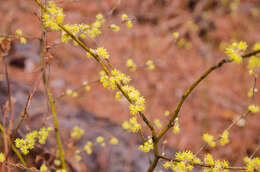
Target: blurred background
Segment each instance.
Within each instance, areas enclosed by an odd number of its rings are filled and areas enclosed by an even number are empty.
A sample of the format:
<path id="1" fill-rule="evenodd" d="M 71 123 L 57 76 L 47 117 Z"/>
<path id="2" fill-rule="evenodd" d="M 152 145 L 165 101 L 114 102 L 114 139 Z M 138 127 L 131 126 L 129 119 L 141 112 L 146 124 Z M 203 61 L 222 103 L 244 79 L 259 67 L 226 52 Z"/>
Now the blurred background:
<path id="1" fill-rule="evenodd" d="M 103 46 L 108 50 L 112 64 L 132 77 L 131 85 L 135 86 L 147 100 L 145 114 L 152 122 L 159 118 L 164 127 L 170 117 L 164 115 L 166 110 L 173 112 L 180 98 L 185 91 L 206 69 L 215 64 L 225 57 L 224 50 L 227 45 L 234 41 L 245 41 L 249 44 L 248 52 L 252 49 L 252 45 L 260 39 L 260 0 L 147 0 L 143 1 L 135 0 L 56 0 L 57 5 L 62 7 L 66 16 L 64 23 L 76 24 L 81 23 L 91 24 L 98 13 L 102 13 L 107 21 L 102 30 L 102 35 L 93 40 L 87 39 L 85 41 L 89 47 L 94 48 Z M 88 58 L 83 50 L 70 44 L 60 44 L 60 35 L 56 32 L 48 32 L 47 36 L 49 48 L 48 62 L 50 66 L 48 70 L 49 85 L 54 95 L 57 99 L 57 107 L 63 142 L 67 151 L 67 159 L 75 171 L 145 171 L 149 163 L 148 156 L 138 150 L 138 145 L 142 143 L 137 135 L 128 133 L 121 128 L 121 124 L 131 116 L 128 109 L 128 102 L 124 100 L 118 101 L 114 98 L 115 92 L 104 88 L 98 83 L 100 67 L 96 62 Z M 246 60 L 242 65 L 232 64 L 226 64 L 208 76 L 193 92 L 184 104 L 179 115 L 180 133 L 174 135 L 171 129 L 164 138 L 165 143 L 162 147 L 168 156 L 173 156 L 175 151 L 188 149 L 196 153 L 203 144 L 202 134 L 207 133 L 217 136 L 236 119 L 247 110 L 248 104 L 259 104 L 260 100 L 258 93 L 254 100 L 248 98 L 247 93 L 254 83 L 254 77 L 249 75 Z M 31 129 L 52 124 L 52 118 L 47 107 L 40 74 L 39 40 L 28 40 L 26 46 L 17 41 L 13 41 L 7 58 L 10 78 L 15 101 L 14 108 L 18 119 L 24 105 L 29 90 L 37 84 L 37 91 L 30 106 L 30 115 L 20 133 L 21 137 Z M 226 147 L 207 148 L 200 153 L 200 157 L 209 152 L 213 154 L 216 159 L 228 159 L 232 165 L 243 165 L 243 158 L 252 154 L 259 143 L 260 129 L 260 114 L 251 114 L 241 126 L 235 125 L 230 131 L 230 142 Z M 15 30 L 20 28 L 24 35 L 40 37 L 41 31 L 40 20 L 38 16 L 40 10 L 33 0 L 0 0 L 0 35 L 15 34 Z M 77 162 L 70 155 L 75 150 L 74 146 L 83 146 L 87 140 L 93 140 L 100 135 L 108 138 L 112 135 L 119 138 L 119 146 L 103 148 L 96 147 L 93 154 L 89 156 L 84 155 L 84 161 Z M 75 124 L 86 130 L 83 138 L 73 146 L 65 143 L 70 143 L 69 134 Z M 1 107 L 7 99 L 7 92 L 6 83 L 1 65 L 0 97 Z M 129 30 L 121 20 L 121 16 L 126 12 L 133 22 L 133 27 Z M 48 145 L 41 149 L 41 155 L 55 150 L 55 140 L 50 140 Z M 125 64 L 130 57 L 138 66 L 136 72 L 131 72 Z M 67 89 L 77 89 L 79 95 L 75 98 L 63 96 Z M 150 70 L 145 66 L 146 60 L 154 60 L 155 70 Z M 91 90 L 78 89 L 84 81 L 90 82 Z M 116 33 L 109 28 L 110 23 L 120 26 L 120 31 Z M 31 162 L 39 166 L 45 156 L 39 158 L 32 158 Z M 171 34 L 179 31 L 179 38 L 175 39 Z M 150 135 L 149 131 L 143 124 L 143 129 L 146 135 Z M 32 156 L 37 156 L 39 149 Z M 260 83 L 256 81 L 257 88 Z M 255 155 L 260 156 L 260 151 Z"/>

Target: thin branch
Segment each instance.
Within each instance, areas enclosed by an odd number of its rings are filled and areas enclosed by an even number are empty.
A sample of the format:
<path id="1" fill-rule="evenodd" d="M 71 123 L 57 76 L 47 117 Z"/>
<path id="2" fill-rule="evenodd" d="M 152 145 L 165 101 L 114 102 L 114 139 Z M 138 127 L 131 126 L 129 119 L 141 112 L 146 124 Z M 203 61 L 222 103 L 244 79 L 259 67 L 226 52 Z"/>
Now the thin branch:
<path id="1" fill-rule="evenodd" d="M 202 163 L 199 163 L 189 162 L 190 164 L 195 166 L 208 168 L 212 168 L 216 167 L 214 165 L 210 165 Z M 224 167 L 223 169 L 231 170 L 244 171 L 246 170 L 246 167 L 239 167 L 232 166 L 228 167 Z M 163 156 L 160 155 L 159 158 L 167 161 L 177 162 L 181 162 L 181 161 L 177 159 L 173 159 Z"/>
<path id="2" fill-rule="evenodd" d="M 12 95 L 11 85 L 10 83 L 8 69 L 8 65 L 6 61 L 5 63 L 5 73 L 7 85 L 8 91 L 8 98 L 9 114 L 9 120 L 8 133 L 10 134 L 12 129 L 13 121 L 13 110 Z"/>
<path id="3" fill-rule="evenodd" d="M 9 140 L 8 135 L 5 130 L 3 126 L 0 124 L 0 130 L 3 134 L 3 135 L 7 137 L 9 141 L 9 145 L 10 144 L 12 149 L 15 153 L 19 159 L 21 163 L 25 166 L 26 166 L 26 163 L 23 158 L 21 154 L 20 153 L 13 144 L 14 143 L 10 142 L 10 138 Z"/>
<path id="4" fill-rule="evenodd" d="M 249 111 L 247 111 L 239 116 L 236 120 L 235 120 L 225 129 L 224 130 L 224 131 L 228 131 L 236 124 L 242 119 L 247 117 L 250 113 L 252 111 L 247 110 Z M 195 155 L 196 156 L 204 149 L 208 146 L 208 143 L 204 143 L 206 144 L 203 144 L 199 150 Z M 221 135 L 220 137 L 219 135 L 215 141 L 219 141 L 221 139 Z"/>
<path id="5" fill-rule="evenodd" d="M 16 164 L 11 162 L 5 161 L 4 164 L 8 166 L 10 166 L 24 170 L 26 170 L 28 172 L 39 172 L 41 171 L 35 168 L 29 168 L 25 166 L 22 164 Z"/>
<path id="6" fill-rule="evenodd" d="M 159 141 L 166 133 L 172 126 L 173 128 L 173 123 L 176 118 L 177 118 L 181 108 L 184 102 L 193 90 L 193 89 L 197 87 L 199 83 L 205 79 L 209 74 L 219 68 L 226 63 L 229 63 L 233 61 L 234 60 L 228 59 L 230 58 L 225 58 L 215 65 L 214 65 L 207 70 L 189 87 L 183 95 L 177 106 L 173 115 L 165 128 L 159 133 L 157 141 Z M 247 58 L 249 57 L 257 54 L 260 53 L 260 50 L 256 50 L 258 51 L 255 51 L 242 55 L 242 58 Z"/>
<path id="7" fill-rule="evenodd" d="M 259 137 L 259 141 L 258 145 L 253 153 L 251 154 L 250 158 L 251 160 L 260 149 L 260 135 Z"/>
<path id="8" fill-rule="evenodd" d="M 40 38 L 38 37 L 23 35 L 19 36 L 21 35 L 17 36 L 19 35 L 7 35 L 3 34 L 1 35 L 0 36 L 0 37 L 5 38 L 18 39 L 21 37 L 28 39 L 35 39 L 40 40 Z"/>
<path id="9" fill-rule="evenodd" d="M 84 88 L 85 88 L 86 85 L 84 84 L 81 85 L 71 91 L 78 91 Z M 66 92 L 63 92 L 63 93 L 55 98 L 55 101 L 60 99 L 64 97 L 65 95 L 66 97 Z M 94 81 L 87 82 L 87 85 L 94 84 L 99 82 L 99 80 L 92 80 Z"/>
<path id="10" fill-rule="evenodd" d="M 61 161 L 61 165 L 64 170 L 66 170 L 66 165 L 64 152 L 61 140 L 59 126 L 58 122 L 56 109 L 54 101 L 52 97 L 51 92 L 48 87 L 47 81 L 46 72 L 45 51 L 45 43 L 44 45 L 45 37 L 45 32 L 43 31 L 41 36 L 40 43 L 40 47 L 41 51 L 40 53 L 42 72 L 42 79 L 43 83 L 47 96 L 48 101 L 51 107 L 53 119 L 54 128 L 59 152 L 59 156 Z M 43 14 L 44 10 L 43 8 L 41 11 L 41 15 Z M 41 21 L 41 25 L 43 25 L 42 23 L 42 19 Z M 39 1 L 38 1 L 39 3 L 41 2 Z"/>

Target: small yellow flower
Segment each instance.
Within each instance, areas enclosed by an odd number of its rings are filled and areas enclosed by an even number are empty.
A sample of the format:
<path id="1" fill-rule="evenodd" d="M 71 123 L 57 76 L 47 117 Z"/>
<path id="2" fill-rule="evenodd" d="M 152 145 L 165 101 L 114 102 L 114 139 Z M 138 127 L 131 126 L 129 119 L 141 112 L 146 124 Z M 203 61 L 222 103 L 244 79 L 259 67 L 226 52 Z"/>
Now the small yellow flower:
<path id="1" fill-rule="evenodd" d="M 179 33 L 177 32 L 175 32 L 172 34 L 175 39 L 178 39 L 179 35 Z"/>
<path id="2" fill-rule="evenodd" d="M 169 116 L 170 115 L 170 111 L 168 110 L 167 109 L 164 113 L 165 116 Z"/>
<path id="3" fill-rule="evenodd" d="M 27 42 L 27 41 L 23 36 L 22 38 L 21 36 L 20 41 L 22 44 L 26 44 Z"/>
<path id="4" fill-rule="evenodd" d="M 128 20 L 126 24 L 128 28 L 132 28 L 133 25 L 131 20 Z"/>
<path id="5" fill-rule="evenodd" d="M 104 138 L 102 136 L 98 136 L 96 139 L 97 144 L 98 142 L 103 148 L 105 145 Z"/>
<path id="6" fill-rule="evenodd" d="M 107 50 L 102 47 L 96 49 L 96 53 L 100 56 L 105 59 L 109 59 L 109 55 L 107 51 Z"/>
<path id="7" fill-rule="evenodd" d="M 249 105 L 248 110 L 252 112 L 252 113 L 256 113 L 259 112 L 259 108 L 260 110 L 259 106 L 255 105 Z"/>
<path id="8" fill-rule="evenodd" d="M 114 24 L 111 24 L 110 27 L 114 32 L 116 32 L 120 31 L 120 27 Z"/>
<path id="9" fill-rule="evenodd" d="M 128 15 L 126 14 L 122 14 L 121 19 L 123 21 L 128 20 Z"/>
<path id="10" fill-rule="evenodd" d="M 150 70 L 154 70 L 155 66 L 152 60 L 148 60 L 146 63 L 146 64 Z"/>
<path id="11" fill-rule="evenodd" d="M 5 160 L 5 156 L 1 151 L 0 156 L 0 163 L 3 163 Z"/>
<path id="12" fill-rule="evenodd" d="M 248 93 L 248 97 L 252 97 L 254 94 L 258 92 L 258 89 L 256 88 L 255 87 L 253 92 L 253 88 L 250 88 L 250 91 Z"/>
<path id="13" fill-rule="evenodd" d="M 78 93 L 75 91 L 73 91 L 71 97 L 74 98 L 78 97 Z"/>
<path id="14" fill-rule="evenodd" d="M 111 145 L 115 145 L 118 144 L 118 139 L 114 137 L 112 137 L 109 142 Z"/>
<path id="15" fill-rule="evenodd" d="M 136 66 L 136 65 L 132 59 L 128 59 L 126 62 L 126 66 L 131 70 L 129 71 L 135 71 L 137 67 Z"/>
<path id="16" fill-rule="evenodd" d="M 56 166 L 61 166 L 61 161 L 57 159 L 56 160 L 55 158 L 54 163 Z"/>
<path id="17" fill-rule="evenodd" d="M 77 161 L 81 161 L 82 157 L 80 155 L 80 150 L 76 150 L 75 153 L 75 158 Z"/>
<path id="18" fill-rule="evenodd" d="M 180 132 L 179 122 L 178 121 L 178 117 L 177 119 L 176 117 L 175 122 L 173 129 L 173 133 L 176 134 Z"/>
<path id="19" fill-rule="evenodd" d="M 69 89 L 66 90 L 66 95 L 69 96 L 71 96 L 73 92 L 73 90 Z"/>
<path id="20" fill-rule="evenodd" d="M 210 135 L 207 133 L 205 134 L 203 134 L 203 140 L 208 143 L 210 147 L 215 147 L 216 145 L 215 141 L 214 140 L 214 136 Z"/>
<path id="21" fill-rule="evenodd" d="M 44 164 L 42 164 L 40 168 L 40 172 L 48 172 L 49 171 L 46 165 Z"/>
<path id="22" fill-rule="evenodd" d="M 21 29 L 17 29 L 16 31 L 16 35 L 21 36 L 22 36 L 22 30 Z"/>
<path id="23" fill-rule="evenodd" d="M 92 149 L 93 143 L 90 141 L 89 141 L 85 144 L 84 149 L 87 153 L 89 156 L 92 152 Z"/>
<path id="24" fill-rule="evenodd" d="M 219 136 L 221 137 L 219 141 L 222 146 L 226 145 L 229 141 L 228 135 L 229 137 L 229 133 L 226 129 L 222 134 L 222 135 Z"/>

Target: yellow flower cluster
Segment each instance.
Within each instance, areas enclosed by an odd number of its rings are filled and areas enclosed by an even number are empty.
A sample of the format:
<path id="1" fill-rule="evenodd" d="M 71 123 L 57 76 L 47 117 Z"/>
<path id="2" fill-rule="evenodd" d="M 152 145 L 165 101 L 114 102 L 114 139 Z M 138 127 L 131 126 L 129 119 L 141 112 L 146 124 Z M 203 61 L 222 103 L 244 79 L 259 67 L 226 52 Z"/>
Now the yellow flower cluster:
<path id="1" fill-rule="evenodd" d="M 226 129 L 220 136 L 220 140 L 219 141 L 222 146 L 227 145 L 225 144 L 229 143 L 229 133 Z"/>
<path id="2" fill-rule="evenodd" d="M 117 85 L 118 84 L 123 83 L 121 84 L 126 84 L 130 82 L 131 78 L 125 74 L 116 69 L 113 69 L 111 73 L 113 75 L 110 77 L 103 71 L 100 72 L 100 81 L 106 89 L 108 87 L 112 89 L 115 89 Z"/>
<path id="3" fill-rule="evenodd" d="M 84 130 L 78 127 L 79 126 L 74 126 L 72 131 L 70 135 L 72 137 L 70 138 L 80 139 L 84 133 Z"/>
<path id="4" fill-rule="evenodd" d="M 154 147 L 153 144 L 152 138 L 148 138 L 148 140 L 143 144 L 145 145 L 141 145 L 140 144 L 139 149 L 146 153 L 150 151 L 151 149 L 152 151 Z"/>
<path id="5" fill-rule="evenodd" d="M 98 136 L 96 139 L 97 144 L 98 142 L 103 148 L 106 144 L 103 137 L 102 136 Z"/>
<path id="6" fill-rule="evenodd" d="M 85 144 L 84 149 L 89 156 L 92 152 L 92 149 L 93 143 L 90 141 L 89 141 Z"/>
<path id="7" fill-rule="evenodd" d="M 5 156 L 1 151 L 0 156 L 0 163 L 3 163 L 5 160 Z"/>
<path id="8" fill-rule="evenodd" d="M 207 133 L 203 134 L 203 140 L 211 147 L 215 147 L 216 146 L 216 142 L 214 140 L 214 136 Z"/>
<path id="9" fill-rule="evenodd" d="M 256 157 L 256 158 L 251 159 L 247 157 L 243 159 L 245 160 L 244 161 L 246 164 L 246 171 L 249 172 L 259 171 L 260 169 L 260 158 Z"/>
<path id="10" fill-rule="evenodd" d="M 81 38 L 85 38 L 86 35 L 93 39 L 102 33 L 100 29 L 102 25 L 106 20 L 104 18 L 102 14 L 97 14 L 96 17 L 96 21 L 91 24 L 92 25 L 82 24 L 74 24 L 72 25 L 68 24 L 64 26 L 64 27 L 74 35 L 77 36 L 79 35 Z M 63 9 L 56 6 L 56 5 L 53 1 L 49 1 L 47 8 L 46 7 L 47 11 L 42 15 L 43 24 L 46 28 L 50 28 L 52 30 L 62 30 L 58 27 L 63 23 L 65 15 L 63 13 Z M 67 42 L 72 38 L 64 31 L 62 31 L 62 35 L 61 40 L 63 42 Z M 74 40 L 74 44 L 77 45 L 77 44 Z"/>
<path id="11" fill-rule="evenodd" d="M 104 59 L 109 59 L 109 55 L 110 56 L 106 49 L 102 47 L 100 47 L 96 49 L 96 51 L 97 55 L 98 55 Z"/>
<path id="12" fill-rule="evenodd" d="M 134 87 L 126 85 L 128 83 L 131 81 L 131 78 L 125 74 L 116 69 L 113 69 L 110 77 L 103 71 L 100 72 L 100 81 L 103 85 L 104 87 L 108 87 L 112 89 L 114 89 L 118 86 L 116 85 L 123 85 L 122 88 L 123 91 L 128 97 L 131 101 L 131 103 L 129 106 L 130 113 L 134 115 L 138 112 L 144 111 L 145 109 L 145 99 L 141 96 L 140 95 L 139 91 L 134 88 Z M 119 90 L 116 94 L 116 99 L 120 99 L 122 96 L 122 94 Z"/>
<path id="13" fill-rule="evenodd" d="M 148 60 L 146 63 L 147 67 L 151 70 L 154 70 L 155 68 L 154 62 L 152 60 Z"/>
<path id="14" fill-rule="evenodd" d="M 128 120 L 130 121 L 127 121 L 123 122 L 122 127 L 126 130 L 130 132 L 134 132 L 134 133 L 139 131 L 141 128 L 141 126 L 138 122 L 136 118 L 137 117 L 133 117 Z"/>
<path id="15" fill-rule="evenodd" d="M 65 29 L 69 31 L 75 36 L 79 36 L 78 35 L 82 38 L 86 38 L 84 37 L 90 32 L 88 31 L 92 28 L 89 25 L 85 24 L 77 24 L 69 25 L 71 24 L 68 24 L 64 25 Z M 65 43 L 66 43 L 70 40 L 72 39 L 66 32 L 62 30 L 61 41 Z M 76 41 L 75 43 L 74 41 L 74 45 L 77 45 Z"/>
<path id="16" fill-rule="evenodd" d="M 64 169 L 59 169 L 54 172 L 66 172 L 66 170 Z"/>
<path id="17" fill-rule="evenodd" d="M 93 24 L 92 22 L 91 28 L 88 32 L 88 36 L 92 39 L 93 39 L 98 36 L 102 33 L 100 30 L 101 27 L 103 23 L 105 23 L 106 20 L 105 19 L 102 14 L 101 15 L 100 13 L 96 15 L 96 20 Z"/>
<path id="18" fill-rule="evenodd" d="M 64 20 L 64 16 L 65 16 L 63 13 L 63 9 L 56 6 L 55 2 L 51 1 L 48 2 L 47 11 L 42 15 L 42 19 L 44 27 L 49 28 L 52 30 L 60 30 L 58 24 L 62 24 Z"/>
<path id="19" fill-rule="evenodd" d="M 50 126 L 49 128 L 45 129 L 47 128 L 41 128 L 38 132 L 38 137 L 37 135 L 38 139 L 38 142 L 41 144 L 45 144 L 50 131 L 54 131 L 53 130 Z"/>
<path id="20" fill-rule="evenodd" d="M 225 161 L 216 160 L 215 162 L 211 154 L 207 154 L 204 159 L 204 163 L 207 165 L 213 166 L 211 167 L 205 167 L 203 168 L 203 172 L 216 172 L 220 171 L 223 172 L 228 172 L 229 170 L 223 168 L 225 168 L 229 167 L 229 165 L 228 161 L 224 160 Z"/>
<path id="21" fill-rule="evenodd" d="M 260 65 L 260 57 L 253 56 L 251 57 L 250 58 L 248 62 L 249 73 L 250 75 L 258 71 L 257 69 L 259 69 Z"/>
<path id="22" fill-rule="evenodd" d="M 105 21 L 105 20 L 102 14 L 98 14 L 96 17 L 96 21 L 90 25 L 84 24 L 72 24 L 74 25 L 67 24 L 63 26 L 74 35 L 76 36 L 80 36 L 83 40 L 86 36 L 88 36 L 92 39 L 93 39 L 98 36 L 102 33 L 100 29 L 102 25 Z M 73 39 L 64 31 L 62 31 L 62 34 L 61 41 L 66 43 L 67 41 Z M 74 44 L 77 45 L 77 44 L 74 40 Z"/>
<path id="23" fill-rule="evenodd" d="M 169 168 L 176 172 L 185 172 L 192 171 L 193 167 L 191 164 L 194 163 L 199 163 L 201 162 L 199 158 L 198 158 L 190 151 L 183 151 L 185 152 L 180 152 L 176 153 L 175 158 L 175 159 L 181 161 L 179 162 L 175 162 L 169 161 L 163 164 L 164 168 L 168 169 Z"/>
<path id="24" fill-rule="evenodd" d="M 126 26 L 129 28 L 132 28 L 133 25 L 131 20 L 128 16 L 127 14 L 122 14 L 121 17 L 122 22 L 126 22 Z"/>
<path id="25" fill-rule="evenodd" d="M 253 87 L 252 89 L 251 87 L 248 93 L 248 97 L 252 97 L 254 94 L 258 92 L 258 89 L 256 88 L 255 87 L 253 91 Z"/>
<path id="26" fill-rule="evenodd" d="M 176 118 L 175 121 L 173 129 L 173 133 L 176 134 L 180 132 L 179 121 L 178 123 L 178 118 Z"/>
<path id="27" fill-rule="evenodd" d="M 133 60 L 132 59 L 128 59 L 126 62 L 126 66 L 131 70 L 129 71 L 135 71 L 137 67 Z"/>
<path id="28" fill-rule="evenodd" d="M 141 96 L 140 97 L 140 92 L 133 87 L 126 85 L 122 87 L 123 90 L 128 96 L 132 102 L 133 103 L 129 105 L 129 109 L 131 114 L 134 115 L 137 113 L 145 110 L 145 98 Z"/>
<path id="29" fill-rule="evenodd" d="M 110 27 L 114 32 L 116 32 L 120 31 L 120 27 L 114 24 L 111 24 Z"/>
<path id="30" fill-rule="evenodd" d="M 108 142 L 112 145 L 115 145 L 119 143 L 117 142 L 119 142 L 117 138 L 113 137 L 109 139 L 111 140 Z"/>
<path id="31" fill-rule="evenodd" d="M 21 29 L 17 29 L 16 32 L 16 36 L 21 40 L 19 41 L 23 44 L 26 44 L 27 42 L 26 37 L 25 39 L 22 35 L 22 30 Z M 0 40 L 0 42 L 1 42 L 1 41 Z"/>
<path id="32" fill-rule="evenodd" d="M 200 159 L 195 156 L 191 151 L 184 151 L 182 152 L 178 152 L 175 154 L 175 158 L 180 161 L 186 161 L 196 163 L 200 163 Z"/>
<path id="33" fill-rule="evenodd" d="M 234 61 L 235 63 L 240 64 L 242 63 L 242 59 L 241 55 L 247 48 L 247 43 L 242 41 L 238 42 L 239 43 L 235 42 L 231 44 L 231 45 L 226 48 L 225 52 L 230 58 L 230 59 Z"/>
<path id="34" fill-rule="evenodd" d="M 259 112 L 259 108 L 260 110 L 259 106 L 255 105 L 249 105 L 248 110 L 252 112 L 252 113 L 256 113 Z"/>
<path id="35" fill-rule="evenodd" d="M 21 139 L 19 138 L 15 139 L 15 143 L 16 147 L 20 149 L 23 154 L 28 154 L 30 149 L 33 149 L 37 138 L 40 144 L 45 144 L 45 143 L 50 131 L 54 130 L 53 129 L 49 127 L 48 129 L 44 128 L 42 128 L 38 131 L 33 131 L 27 134 L 26 135 L 25 139 Z"/>

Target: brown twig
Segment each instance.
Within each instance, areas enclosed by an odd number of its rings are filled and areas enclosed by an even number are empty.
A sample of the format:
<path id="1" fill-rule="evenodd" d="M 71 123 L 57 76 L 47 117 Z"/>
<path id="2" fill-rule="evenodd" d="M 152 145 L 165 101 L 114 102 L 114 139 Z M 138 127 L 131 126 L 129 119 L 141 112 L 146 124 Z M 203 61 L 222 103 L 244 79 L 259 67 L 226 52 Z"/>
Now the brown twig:
<path id="1" fill-rule="evenodd" d="M 207 164 L 201 163 L 199 163 L 189 162 L 190 164 L 195 166 L 209 168 L 213 168 L 216 166 Z M 231 166 L 229 167 L 223 167 L 223 169 L 232 170 L 241 171 L 245 171 L 246 169 L 246 167 L 239 167 Z M 174 159 L 163 156 L 160 155 L 159 158 L 167 161 L 177 162 L 181 162 L 180 160 L 176 159 Z"/>

